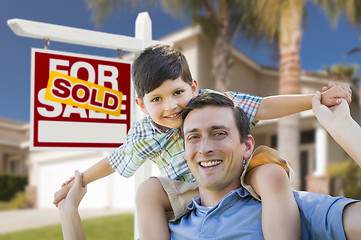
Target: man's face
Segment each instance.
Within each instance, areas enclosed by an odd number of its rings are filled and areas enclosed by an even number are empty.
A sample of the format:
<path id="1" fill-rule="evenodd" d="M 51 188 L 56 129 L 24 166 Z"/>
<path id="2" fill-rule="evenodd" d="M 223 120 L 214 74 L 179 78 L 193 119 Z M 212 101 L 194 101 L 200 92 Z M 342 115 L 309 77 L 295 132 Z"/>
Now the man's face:
<path id="1" fill-rule="evenodd" d="M 192 98 L 198 94 L 197 82 L 194 79 L 192 86 L 185 82 L 180 78 L 173 80 L 167 80 L 160 86 L 143 97 L 143 101 L 139 99 L 136 100 L 141 109 L 144 113 L 149 114 L 154 122 L 159 125 L 162 130 L 169 128 L 179 128 L 182 122 L 181 114 L 188 103 Z"/>
<path id="2" fill-rule="evenodd" d="M 232 110 L 227 107 L 207 106 L 203 108 L 193 110 L 187 115 L 183 125 L 185 148 L 186 157 L 190 169 L 197 181 L 200 189 L 205 188 L 212 191 L 223 192 L 227 193 L 240 187 L 240 176 L 243 169 L 243 159 L 248 159 L 251 155 L 253 150 L 254 140 L 250 134 L 249 139 L 241 143 L 239 132 L 236 126 Z"/>

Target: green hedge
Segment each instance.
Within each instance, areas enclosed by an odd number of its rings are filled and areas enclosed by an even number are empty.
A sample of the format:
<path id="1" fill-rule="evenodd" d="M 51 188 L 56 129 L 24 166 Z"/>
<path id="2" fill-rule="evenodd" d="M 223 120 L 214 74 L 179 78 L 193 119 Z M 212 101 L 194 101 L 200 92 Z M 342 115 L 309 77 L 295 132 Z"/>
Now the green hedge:
<path id="1" fill-rule="evenodd" d="M 18 191 L 19 192 L 24 191 L 25 187 L 28 183 L 28 176 L 23 174 L 12 174 L 0 173 L 0 201 L 8 201 L 12 199 Z"/>
<path id="2" fill-rule="evenodd" d="M 346 197 L 356 199 L 361 199 L 361 168 L 357 165 L 355 161 L 349 158 L 342 162 L 330 164 L 327 170 L 327 173 L 330 178 L 331 182 L 331 186 L 334 185 L 336 179 L 341 179 L 341 189 L 342 189 L 341 193 Z M 334 195 L 340 195 L 339 192 L 330 192 Z"/>

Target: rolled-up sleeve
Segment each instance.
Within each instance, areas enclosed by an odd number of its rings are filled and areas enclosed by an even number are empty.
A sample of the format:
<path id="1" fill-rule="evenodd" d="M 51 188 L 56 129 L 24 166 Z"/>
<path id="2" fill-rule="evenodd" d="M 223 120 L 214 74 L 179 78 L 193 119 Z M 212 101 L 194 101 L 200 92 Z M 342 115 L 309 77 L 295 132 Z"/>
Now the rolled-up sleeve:
<path id="1" fill-rule="evenodd" d="M 356 200 L 350 199 L 343 197 L 332 197 L 328 195 L 319 194 L 307 192 L 293 192 L 297 203 L 300 210 L 301 224 L 301 231 L 302 239 L 336 239 L 334 240 L 346 239 L 345 233 L 343 227 L 342 216 L 344 208 L 349 204 L 358 201 Z"/>

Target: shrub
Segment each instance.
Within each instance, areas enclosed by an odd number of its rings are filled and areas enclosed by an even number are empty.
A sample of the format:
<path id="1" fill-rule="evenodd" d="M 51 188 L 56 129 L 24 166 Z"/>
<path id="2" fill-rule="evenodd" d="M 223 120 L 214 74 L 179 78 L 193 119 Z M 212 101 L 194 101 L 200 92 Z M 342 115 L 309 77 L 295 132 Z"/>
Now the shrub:
<path id="1" fill-rule="evenodd" d="M 20 192 L 16 193 L 15 197 L 11 199 L 10 204 L 9 204 L 11 209 L 20 209 L 31 208 L 32 206 L 30 202 L 28 200 L 27 194 L 24 192 Z"/>
<path id="2" fill-rule="evenodd" d="M 12 199 L 16 194 L 18 192 L 23 192 L 25 189 L 25 187 L 28 183 L 28 176 L 23 174 L 12 174 L 0 173 L 0 190 L 1 188 L 0 195 L 0 201 L 8 201 Z"/>
<path id="3" fill-rule="evenodd" d="M 340 188 L 332 193 L 334 195 L 340 195 L 340 193 L 346 197 L 356 199 L 361 199 L 361 170 L 359 166 L 355 162 L 355 161 L 349 158 L 344 161 L 340 163 L 336 163 L 332 164 L 328 167 L 327 173 L 330 178 L 332 185 L 336 185 L 336 182 L 339 181 Z"/>

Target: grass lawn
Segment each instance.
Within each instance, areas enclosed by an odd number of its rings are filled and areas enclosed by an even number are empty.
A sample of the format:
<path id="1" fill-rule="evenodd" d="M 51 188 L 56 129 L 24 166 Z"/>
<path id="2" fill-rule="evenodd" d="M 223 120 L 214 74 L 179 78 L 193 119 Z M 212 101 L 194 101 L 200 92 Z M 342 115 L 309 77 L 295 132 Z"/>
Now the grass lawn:
<path id="1" fill-rule="evenodd" d="M 10 202 L 0 201 L 0 211 L 7 210 L 10 208 L 10 206 L 9 208 Z"/>
<path id="2" fill-rule="evenodd" d="M 89 219 L 83 220 L 84 230 L 86 234 L 87 240 L 110 240 L 114 239 L 121 240 L 133 240 L 134 228 L 134 214 L 123 214 L 121 215 L 111 216 L 99 218 Z M 52 240 L 63 239 L 60 225 L 51 226 L 45 227 L 28 230 L 7 234 L 0 234 L 0 240 L 17 240 L 21 239 L 32 240 Z"/>

